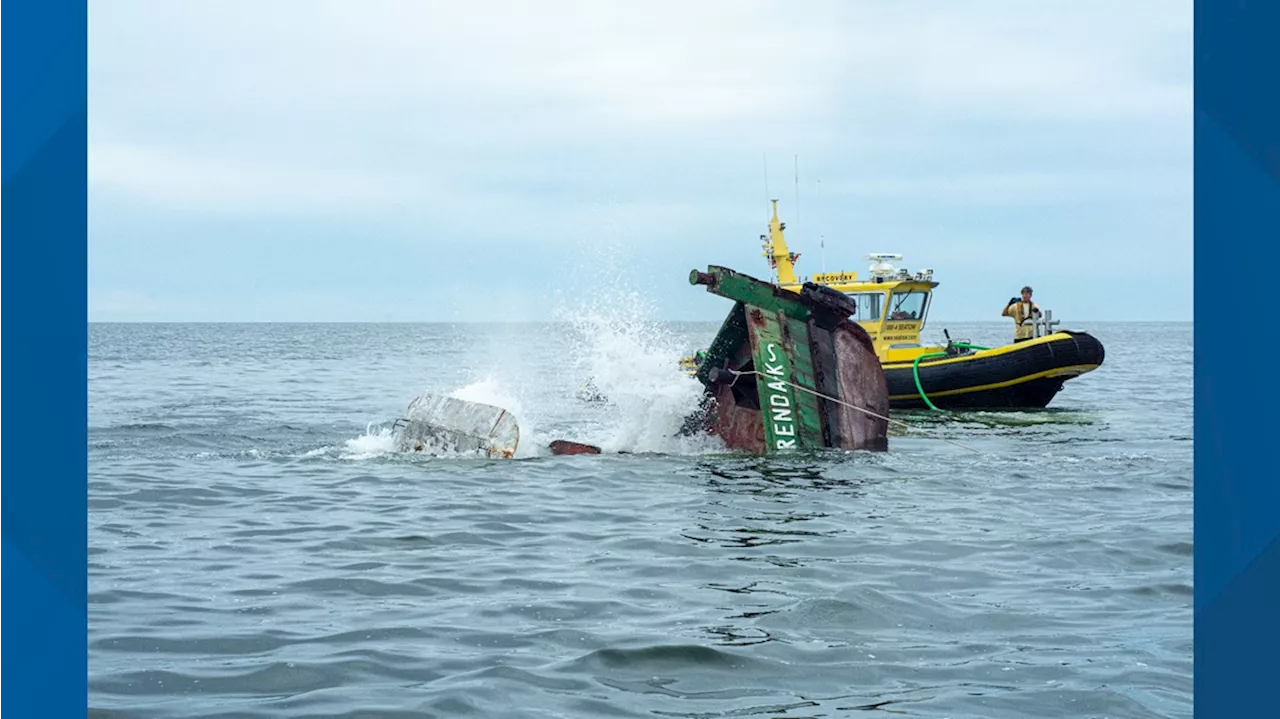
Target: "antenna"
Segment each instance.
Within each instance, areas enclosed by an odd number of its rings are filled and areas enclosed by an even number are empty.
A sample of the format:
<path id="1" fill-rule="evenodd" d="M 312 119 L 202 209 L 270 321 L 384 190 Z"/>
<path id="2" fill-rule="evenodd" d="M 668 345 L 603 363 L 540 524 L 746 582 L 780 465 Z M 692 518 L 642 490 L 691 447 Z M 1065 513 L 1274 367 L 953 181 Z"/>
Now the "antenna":
<path id="1" fill-rule="evenodd" d="M 766 203 L 767 205 L 771 197 L 769 190 L 769 184 L 768 182 L 769 178 L 767 160 L 767 152 L 763 153 L 764 165 L 764 181 L 766 193 Z"/>
<path id="2" fill-rule="evenodd" d="M 821 260 L 824 274 L 826 273 L 825 256 L 825 234 L 820 234 L 820 246 L 822 251 Z M 820 201 L 820 194 L 816 191 L 820 188 L 821 180 L 816 180 L 815 185 L 815 195 L 819 197 Z M 821 207 L 821 201 L 819 203 Z"/>
<path id="3" fill-rule="evenodd" d="M 796 222 L 800 222 L 799 182 L 798 184 L 798 153 L 794 157 L 795 196 L 796 200 L 796 206 L 795 210 L 796 218 Z"/>

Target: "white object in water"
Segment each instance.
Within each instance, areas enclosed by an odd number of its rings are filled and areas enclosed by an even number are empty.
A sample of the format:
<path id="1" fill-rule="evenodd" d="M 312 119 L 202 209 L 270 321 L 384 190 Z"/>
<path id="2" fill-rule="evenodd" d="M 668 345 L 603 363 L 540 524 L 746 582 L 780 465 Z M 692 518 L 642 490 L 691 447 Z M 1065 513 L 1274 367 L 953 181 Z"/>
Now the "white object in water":
<path id="1" fill-rule="evenodd" d="M 502 408 L 445 396 L 425 394 L 414 399 L 409 405 L 406 417 L 398 421 L 397 449 L 402 452 L 425 452 L 437 455 L 478 454 L 492 458 L 510 458 L 514 456 L 519 442 L 519 428 L 513 415 Z"/>

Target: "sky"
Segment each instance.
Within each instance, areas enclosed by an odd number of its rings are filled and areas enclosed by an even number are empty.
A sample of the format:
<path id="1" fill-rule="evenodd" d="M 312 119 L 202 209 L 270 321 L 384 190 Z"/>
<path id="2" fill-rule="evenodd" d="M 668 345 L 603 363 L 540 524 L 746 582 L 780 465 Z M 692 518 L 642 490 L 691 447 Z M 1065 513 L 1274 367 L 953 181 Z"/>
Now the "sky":
<path id="1" fill-rule="evenodd" d="M 908 269 L 934 269 L 933 319 L 992 320 L 1024 283 L 1063 322 L 1192 319 L 1192 0 L 878 1 L 523 2 L 116 0 L 90 5 L 89 310 L 91 321 L 530 321 L 559 319 L 583 304 L 639 295 L 658 319 L 719 321 L 729 302 L 688 284 L 689 270 L 718 264 L 768 280 L 760 243 L 775 198 L 801 273 L 867 269 L 868 252 L 900 252 Z"/>

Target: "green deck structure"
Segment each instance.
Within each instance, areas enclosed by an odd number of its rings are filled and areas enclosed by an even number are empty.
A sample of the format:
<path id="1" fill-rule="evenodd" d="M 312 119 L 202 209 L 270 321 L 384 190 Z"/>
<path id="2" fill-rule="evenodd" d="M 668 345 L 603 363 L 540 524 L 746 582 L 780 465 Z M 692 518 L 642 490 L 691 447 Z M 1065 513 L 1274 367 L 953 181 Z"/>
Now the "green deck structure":
<path id="1" fill-rule="evenodd" d="M 689 282 L 735 302 L 694 376 L 716 397 L 716 411 L 710 420 L 711 430 L 733 447 L 769 453 L 828 447 L 882 449 L 887 445 L 887 423 L 866 413 L 887 414 L 887 390 L 882 372 L 865 331 L 848 320 L 853 310 L 852 302 L 842 294 L 814 284 L 806 284 L 798 293 L 722 267 L 710 266 L 706 272 L 692 271 Z M 848 406 L 866 404 L 861 413 Z"/>

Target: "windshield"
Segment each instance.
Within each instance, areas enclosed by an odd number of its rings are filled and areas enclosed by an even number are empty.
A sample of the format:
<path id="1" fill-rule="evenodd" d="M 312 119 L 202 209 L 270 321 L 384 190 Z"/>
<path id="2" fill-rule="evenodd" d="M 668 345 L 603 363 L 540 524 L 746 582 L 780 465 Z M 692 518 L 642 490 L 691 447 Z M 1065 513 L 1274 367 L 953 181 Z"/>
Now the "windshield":
<path id="1" fill-rule="evenodd" d="M 891 295 L 889 315 L 889 320 L 912 320 L 923 321 L 929 293 L 925 291 L 912 290 L 904 292 L 896 292 Z"/>

